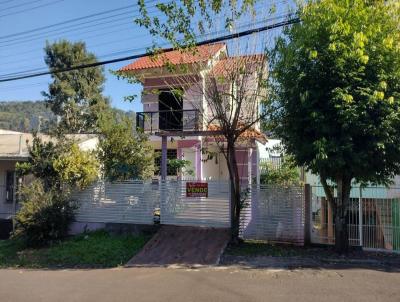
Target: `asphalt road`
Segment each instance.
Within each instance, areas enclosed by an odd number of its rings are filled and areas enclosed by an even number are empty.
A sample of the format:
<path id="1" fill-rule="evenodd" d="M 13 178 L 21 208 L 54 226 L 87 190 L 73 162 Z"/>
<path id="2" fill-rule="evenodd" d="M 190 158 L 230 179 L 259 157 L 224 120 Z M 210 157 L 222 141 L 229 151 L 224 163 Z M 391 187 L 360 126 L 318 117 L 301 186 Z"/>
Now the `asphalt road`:
<path id="1" fill-rule="evenodd" d="M 127 268 L 92 270 L 0 270 L 0 301 L 4 302 L 9 301 L 15 302 L 22 301 L 94 301 L 133 301 L 137 302 L 146 301 L 178 302 L 183 301 L 229 302 L 240 301 L 289 301 L 294 302 L 308 301 L 328 302 L 355 301 L 400 301 L 400 273 L 388 272 L 368 269 L 317 269 L 281 270 L 230 268 L 207 268 L 195 269 L 173 268 L 161 268 Z"/>

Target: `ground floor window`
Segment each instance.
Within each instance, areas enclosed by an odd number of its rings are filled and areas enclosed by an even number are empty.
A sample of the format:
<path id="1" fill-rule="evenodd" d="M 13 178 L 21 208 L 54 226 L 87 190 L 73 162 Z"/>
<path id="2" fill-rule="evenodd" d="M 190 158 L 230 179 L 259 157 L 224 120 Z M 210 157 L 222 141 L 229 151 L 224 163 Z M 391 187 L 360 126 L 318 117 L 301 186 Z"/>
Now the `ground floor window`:
<path id="1" fill-rule="evenodd" d="M 13 171 L 7 171 L 6 174 L 6 185 L 5 189 L 6 193 L 6 202 L 8 203 L 12 203 L 14 200 L 14 191 L 15 183 L 14 185 L 15 179 L 15 172 Z"/>

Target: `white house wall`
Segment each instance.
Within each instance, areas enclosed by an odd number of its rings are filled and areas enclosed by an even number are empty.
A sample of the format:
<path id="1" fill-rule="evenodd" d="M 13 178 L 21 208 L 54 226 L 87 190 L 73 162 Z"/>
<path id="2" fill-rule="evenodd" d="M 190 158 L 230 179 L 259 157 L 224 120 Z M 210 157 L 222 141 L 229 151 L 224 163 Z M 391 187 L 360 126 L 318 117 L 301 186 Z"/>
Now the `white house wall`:
<path id="1" fill-rule="evenodd" d="M 92 151 L 96 150 L 99 141 L 97 137 L 95 137 L 90 139 L 89 139 L 78 144 L 80 149 L 83 151 Z"/>

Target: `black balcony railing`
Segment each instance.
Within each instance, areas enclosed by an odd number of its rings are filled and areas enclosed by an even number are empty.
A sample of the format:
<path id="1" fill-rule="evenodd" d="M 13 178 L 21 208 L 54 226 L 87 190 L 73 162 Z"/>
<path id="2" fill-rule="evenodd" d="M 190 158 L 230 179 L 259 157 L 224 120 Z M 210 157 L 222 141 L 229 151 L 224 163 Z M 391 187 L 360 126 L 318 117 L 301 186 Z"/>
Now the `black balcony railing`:
<path id="1" fill-rule="evenodd" d="M 141 129 L 145 132 L 155 133 L 161 130 L 168 131 L 188 131 L 199 130 L 201 121 L 200 122 L 200 117 L 199 110 L 192 109 L 190 110 L 171 110 L 148 112 L 140 112 L 136 113 L 136 126 Z"/>

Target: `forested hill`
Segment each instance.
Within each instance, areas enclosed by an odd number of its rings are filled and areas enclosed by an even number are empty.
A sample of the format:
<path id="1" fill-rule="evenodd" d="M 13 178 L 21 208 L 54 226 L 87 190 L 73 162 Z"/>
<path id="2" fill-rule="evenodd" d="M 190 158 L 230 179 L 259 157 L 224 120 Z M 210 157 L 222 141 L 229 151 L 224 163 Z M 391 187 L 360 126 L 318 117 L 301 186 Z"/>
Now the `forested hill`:
<path id="1" fill-rule="evenodd" d="M 0 129 L 4 129 L 24 132 L 28 132 L 34 129 L 38 129 L 39 123 L 39 118 L 41 121 L 41 127 L 45 127 L 49 125 L 48 124 L 56 121 L 55 115 L 48 109 L 43 101 L 10 101 L 6 102 L 2 101 L 0 104 Z"/>
<path id="2" fill-rule="evenodd" d="M 40 127 L 42 131 L 48 130 L 49 125 L 56 122 L 56 118 L 49 108 L 47 108 L 45 102 L 41 101 L 0 101 L 0 129 L 10 130 L 24 132 L 29 132 L 33 130 L 37 130 L 39 125 L 39 119 L 41 120 Z M 125 112 L 125 114 L 133 117 L 135 113 L 131 112 Z M 117 109 L 113 109 L 122 114 L 124 111 Z"/>

